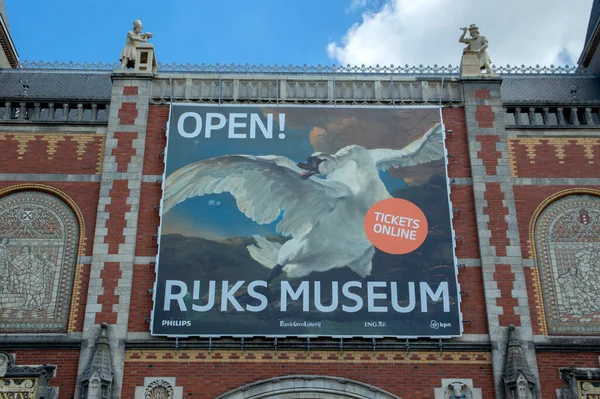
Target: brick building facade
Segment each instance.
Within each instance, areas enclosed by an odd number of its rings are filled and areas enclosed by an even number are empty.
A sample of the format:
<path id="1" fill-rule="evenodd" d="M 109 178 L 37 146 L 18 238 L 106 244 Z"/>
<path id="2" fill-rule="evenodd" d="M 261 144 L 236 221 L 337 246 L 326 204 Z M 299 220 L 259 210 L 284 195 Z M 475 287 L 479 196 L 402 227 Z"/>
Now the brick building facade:
<path id="1" fill-rule="evenodd" d="M 600 145 L 600 70 L 563 74 L 534 73 L 467 76 L 454 73 L 389 74 L 246 71 L 241 70 L 189 72 L 103 71 L 17 68 L 0 70 L 0 228 L 0 376 L 0 397 L 21 397 L 206 398 L 271 397 L 304 398 L 352 397 L 357 398 L 571 398 L 600 391 Z M 445 130 L 464 331 L 461 338 L 434 340 L 430 339 L 234 338 L 163 338 L 148 333 L 152 304 L 167 127 L 170 101 L 213 104 L 281 104 L 391 106 L 440 104 Z M 592 20 L 581 64 L 595 60 L 598 33 Z"/>

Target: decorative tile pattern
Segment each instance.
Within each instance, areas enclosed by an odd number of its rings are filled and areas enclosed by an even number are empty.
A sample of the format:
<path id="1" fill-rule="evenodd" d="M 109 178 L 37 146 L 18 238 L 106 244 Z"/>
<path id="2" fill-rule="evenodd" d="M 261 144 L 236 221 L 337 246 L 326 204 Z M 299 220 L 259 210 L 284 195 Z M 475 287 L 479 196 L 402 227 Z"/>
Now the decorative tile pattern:
<path id="1" fill-rule="evenodd" d="M 486 352 L 445 352 L 441 355 L 437 352 L 379 352 L 375 353 L 360 351 L 344 351 L 343 353 L 327 351 L 254 351 L 224 350 L 207 352 L 207 350 L 131 350 L 126 352 L 126 362 L 160 363 L 165 362 L 203 362 L 207 363 L 228 362 L 262 362 L 311 363 L 315 362 L 324 363 L 391 363 L 395 362 L 414 363 L 437 363 L 441 362 L 467 364 L 491 364 L 491 354 Z"/>
<path id="2" fill-rule="evenodd" d="M 4 332 L 31 332 L 35 331 L 54 332 L 64 332 L 67 328 L 71 291 L 76 261 L 79 231 L 76 217 L 68 206 L 58 198 L 48 194 L 32 191 L 25 191 L 6 196 L 0 199 L 0 329 Z"/>
<path id="3" fill-rule="evenodd" d="M 600 270 L 600 198 L 587 195 L 572 195 L 561 199 L 548 206 L 540 216 L 536 228 L 536 245 L 549 333 L 593 334 L 600 332 Z"/>

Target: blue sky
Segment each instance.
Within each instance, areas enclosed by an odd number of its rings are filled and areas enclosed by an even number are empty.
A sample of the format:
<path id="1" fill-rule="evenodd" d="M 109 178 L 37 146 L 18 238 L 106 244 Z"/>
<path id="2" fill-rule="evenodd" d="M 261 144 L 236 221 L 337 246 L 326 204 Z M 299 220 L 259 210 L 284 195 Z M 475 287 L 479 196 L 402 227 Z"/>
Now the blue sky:
<path id="1" fill-rule="evenodd" d="M 348 27 L 360 20 L 361 10 L 347 11 L 349 3 L 345 1 L 304 0 L 300 1 L 265 0 L 252 1 L 246 0 L 208 1 L 201 0 L 147 1 L 134 1 L 44 0 L 6 0 L 11 32 L 21 59 L 75 61 L 116 61 L 134 19 L 142 19 L 144 30 L 154 33 L 153 43 L 160 61 L 182 63 L 279 63 L 308 64 L 331 63 L 326 50 L 328 42 L 342 37 Z"/>
<path id="2" fill-rule="evenodd" d="M 490 42 L 488 51 L 495 64 L 527 65 L 574 64 L 580 55 L 593 0 L 566 2 L 542 0 L 504 0 L 501 7 L 498 2 L 474 0 L 161 0 L 130 1 L 50 0 L 5 0 L 11 32 L 21 60 L 44 60 L 105 62 L 116 61 L 134 19 L 142 19 L 145 29 L 156 34 L 151 40 L 156 49 L 158 61 L 172 63 L 307 64 L 400 65 L 435 64 L 459 64 L 462 45 L 457 42 L 461 27 L 476 23 Z"/>

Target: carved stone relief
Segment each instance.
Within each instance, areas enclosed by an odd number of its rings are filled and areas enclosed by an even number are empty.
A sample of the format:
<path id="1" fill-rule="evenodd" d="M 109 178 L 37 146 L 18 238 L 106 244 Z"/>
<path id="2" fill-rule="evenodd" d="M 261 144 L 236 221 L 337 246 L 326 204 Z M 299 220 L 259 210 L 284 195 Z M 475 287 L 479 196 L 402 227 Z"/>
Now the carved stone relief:
<path id="1" fill-rule="evenodd" d="M 155 380 L 146 387 L 145 392 L 145 399 L 173 399 L 174 390 L 172 386 L 167 381 L 163 380 Z"/>
<path id="2" fill-rule="evenodd" d="M 538 220 L 535 233 L 536 243 L 548 329 L 550 333 L 597 334 L 600 330 L 600 298 L 597 294 L 600 290 L 600 198 L 587 195 L 573 195 L 558 200 L 546 208 Z"/>
<path id="3" fill-rule="evenodd" d="M 76 260 L 79 231 L 77 220 L 70 208 L 58 198 L 41 192 L 30 191 L 17 193 L 0 198 L 0 332 L 61 332 L 66 330 L 68 318 L 71 290 Z"/>
<path id="4" fill-rule="evenodd" d="M 56 370 L 56 365 L 50 365 L 33 366 L 23 365 L 16 365 L 13 356 L 5 352 L 0 352 L 0 398 L 5 399 L 33 399 L 37 398 L 54 399 L 58 397 L 58 387 L 52 387 L 48 385 Z"/>
<path id="5" fill-rule="evenodd" d="M 566 387 L 558 390 L 559 395 L 557 396 L 561 399 L 596 399 L 600 394 L 600 369 L 586 368 L 580 368 L 567 367 L 558 369 L 561 379 L 565 381 Z"/>
<path id="6" fill-rule="evenodd" d="M 176 378 L 172 377 L 146 377 L 144 380 L 144 387 L 136 387 L 135 392 L 135 399 L 183 399 L 183 387 L 176 386 Z"/>
<path id="7" fill-rule="evenodd" d="M 474 388 L 473 383 L 471 379 L 442 379 L 442 388 L 434 388 L 435 399 L 482 399 L 482 392 L 480 388 Z"/>

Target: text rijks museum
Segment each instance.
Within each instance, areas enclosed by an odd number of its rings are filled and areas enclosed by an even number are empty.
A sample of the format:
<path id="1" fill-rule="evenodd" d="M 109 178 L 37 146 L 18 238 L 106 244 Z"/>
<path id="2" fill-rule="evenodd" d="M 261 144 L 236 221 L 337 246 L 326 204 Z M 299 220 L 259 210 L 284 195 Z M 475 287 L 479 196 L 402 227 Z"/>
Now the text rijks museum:
<path id="1" fill-rule="evenodd" d="M 138 20 L 129 31 L 118 62 L 111 64 L 70 64 L 20 63 L 2 9 L 0 77 L 0 328 L 0 398 L 215 398 L 224 399 L 295 398 L 464 398 L 600 398 L 600 96 L 600 5 L 595 2 L 578 68 L 498 68 L 491 64 L 494 48 L 474 24 L 463 27 L 456 47 L 460 68 L 180 66 L 157 63 L 156 52 Z"/>

